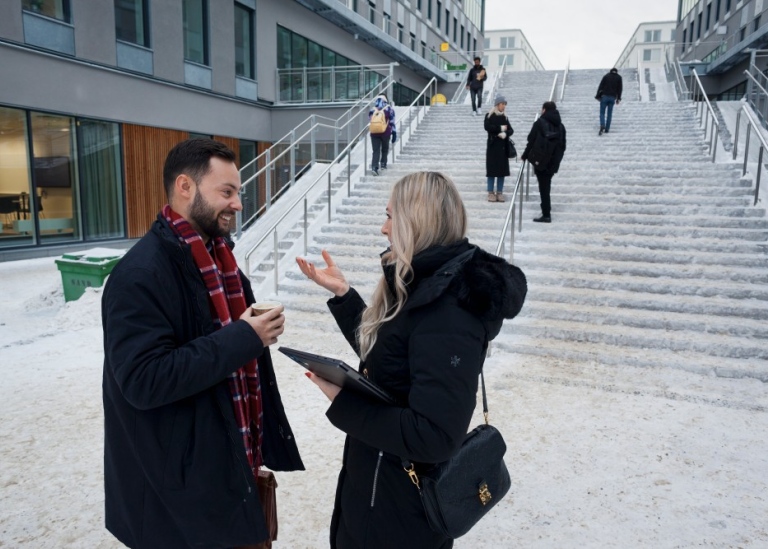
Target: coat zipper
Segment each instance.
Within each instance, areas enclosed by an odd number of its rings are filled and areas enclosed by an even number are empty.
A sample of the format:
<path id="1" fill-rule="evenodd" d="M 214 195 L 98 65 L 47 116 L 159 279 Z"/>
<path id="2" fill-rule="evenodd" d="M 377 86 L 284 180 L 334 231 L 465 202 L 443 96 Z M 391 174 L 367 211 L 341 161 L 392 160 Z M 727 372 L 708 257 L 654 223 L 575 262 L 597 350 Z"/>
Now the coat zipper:
<path id="1" fill-rule="evenodd" d="M 374 475 L 372 495 L 371 500 L 370 507 L 373 508 L 374 506 L 377 487 L 377 483 L 380 465 L 382 460 L 383 455 L 383 451 L 379 451 L 378 456 L 376 467 Z"/>
<path id="2" fill-rule="evenodd" d="M 246 473 L 250 468 L 243 464 L 237 452 L 237 447 L 234 439 L 231 432 L 227 429 L 225 429 L 232 444 L 231 450 L 234 454 L 235 459 L 238 463 L 240 465 L 239 469 L 243 477 L 244 482 L 247 489 L 247 493 L 250 494 L 252 491 L 251 485 L 248 480 L 248 477 Z M 220 403 L 216 402 L 218 408 L 224 419 L 226 426 L 226 417 L 221 409 Z M 243 501 L 246 502 L 245 498 Z"/>

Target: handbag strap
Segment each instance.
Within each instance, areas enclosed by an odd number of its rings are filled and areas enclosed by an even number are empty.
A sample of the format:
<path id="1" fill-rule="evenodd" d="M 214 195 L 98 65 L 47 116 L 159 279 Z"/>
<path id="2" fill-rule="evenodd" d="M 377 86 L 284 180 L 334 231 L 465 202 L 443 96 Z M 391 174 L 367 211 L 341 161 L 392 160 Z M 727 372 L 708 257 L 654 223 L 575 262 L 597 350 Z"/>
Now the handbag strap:
<path id="1" fill-rule="evenodd" d="M 488 425 L 489 423 L 489 416 L 487 398 L 483 371 L 481 368 L 480 375 L 481 385 L 482 391 L 483 413 L 485 424 Z"/>

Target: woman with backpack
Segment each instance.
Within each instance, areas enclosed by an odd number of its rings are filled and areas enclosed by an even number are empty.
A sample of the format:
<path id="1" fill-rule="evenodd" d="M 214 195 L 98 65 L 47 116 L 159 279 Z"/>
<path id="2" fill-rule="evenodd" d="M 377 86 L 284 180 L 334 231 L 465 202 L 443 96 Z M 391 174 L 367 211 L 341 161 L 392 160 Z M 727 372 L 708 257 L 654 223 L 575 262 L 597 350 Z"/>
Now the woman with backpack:
<path id="1" fill-rule="evenodd" d="M 369 126 L 372 149 L 372 160 L 371 169 L 374 176 L 379 176 L 379 168 L 386 169 L 389 150 L 389 142 L 395 143 L 396 139 L 395 113 L 385 94 L 379 94 L 376 98 L 374 104 L 374 108 L 369 111 Z"/>
<path id="2" fill-rule="evenodd" d="M 505 113 L 504 113 L 507 102 L 504 96 L 499 95 L 495 98 L 494 106 L 489 113 L 485 115 L 484 127 L 488 135 L 486 153 L 486 169 L 488 202 L 505 202 L 503 190 L 505 176 L 510 176 L 508 139 L 514 131 Z M 494 193 L 494 182 L 496 189 Z"/>

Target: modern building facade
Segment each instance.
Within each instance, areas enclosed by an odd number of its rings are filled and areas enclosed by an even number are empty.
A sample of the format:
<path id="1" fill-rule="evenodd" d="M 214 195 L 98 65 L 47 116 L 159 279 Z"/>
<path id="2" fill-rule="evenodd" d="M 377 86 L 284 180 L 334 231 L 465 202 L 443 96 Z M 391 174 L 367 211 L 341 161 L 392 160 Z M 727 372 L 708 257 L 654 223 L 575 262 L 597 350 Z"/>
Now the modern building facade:
<path id="1" fill-rule="evenodd" d="M 768 7 L 763 0 L 679 0 L 676 36 L 676 55 L 684 66 L 694 66 L 699 75 L 703 75 L 702 82 L 710 98 L 724 100 L 741 98 L 747 90 L 747 78 L 743 72 L 749 69 L 753 51 L 768 47 Z M 768 68 L 768 57 L 756 59 L 757 71 L 762 72 Z"/>
<path id="2" fill-rule="evenodd" d="M 521 29 L 510 29 L 508 30 L 486 30 L 484 36 L 482 62 L 488 71 L 497 72 L 506 58 L 506 71 L 516 71 L 545 70 L 543 66 Z"/>
<path id="3" fill-rule="evenodd" d="M 396 104 L 409 104 L 433 77 L 441 85 L 450 85 L 450 66 L 468 63 L 482 41 L 484 2 L 480 0 L 3 0 L 0 4 L 0 226 L 0 258 L 4 252 L 141 237 L 165 201 L 161 184 L 162 164 L 170 147 L 191 136 L 210 136 L 229 144 L 244 165 L 313 113 L 335 118 L 391 72 L 395 82 L 389 93 Z"/>
<path id="4" fill-rule="evenodd" d="M 626 69 L 644 67 L 659 67 L 664 65 L 668 48 L 674 48 L 675 44 L 677 21 L 663 21 L 661 22 L 646 22 L 640 23 L 617 60 L 614 66 L 620 69 Z"/>

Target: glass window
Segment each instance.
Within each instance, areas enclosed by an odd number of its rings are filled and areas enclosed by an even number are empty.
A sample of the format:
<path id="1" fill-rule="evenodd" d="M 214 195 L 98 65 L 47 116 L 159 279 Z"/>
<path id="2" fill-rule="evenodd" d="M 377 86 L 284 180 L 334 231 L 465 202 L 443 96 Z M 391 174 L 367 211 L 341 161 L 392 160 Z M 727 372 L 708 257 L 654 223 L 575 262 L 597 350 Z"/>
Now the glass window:
<path id="1" fill-rule="evenodd" d="M 292 65 L 291 50 L 291 32 L 283 27 L 278 26 L 277 39 L 277 68 L 290 68 Z"/>
<path id="2" fill-rule="evenodd" d="M 715 17 L 715 21 L 719 20 L 721 10 L 722 0 L 717 0 L 716 2 Z"/>
<path id="3" fill-rule="evenodd" d="M 298 34 L 292 33 L 291 40 L 291 48 L 292 68 L 302 68 L 307 66 L 308 56 L 308 40 L 304 37 Z"/>
<path id="4" fill-rule="evenodd" d="M 465 35 L 464 25 L 461 26 L 460 39 L 460 47 L 463 48 L 464 48 L 465 44 L 464 33 Z"/>
<path id="5" fill-rule="evenodd" d="M 71 23 L 70 4 L 70 0 L 23 0 L 22 5 L 23 9 L 35 13 L 56 19 L 67 23 Z"/>
<path id="6" fill-rule="evenodd" d="M 416 50 L 416 37 L 414 34 L 410 34 L 410 44 L 409 46 L 411 50 L 415 52 Z M 463 47 L 463 42 L 462 45 Z"/>
<path id="7" fill-rule="evenodd" d="M 24 227 L 20 227 L 19 232 L 33 234 L 35 221 L 39 224 L 39 241 L 43 243 L 79 239 L 78 187 L 75 151 L 74 118 L 70 117 L 36 112 L 30 114 L 32 141 L 32 177 L 34 190 L 26 207 Z"/>
<path id="8" fill-rule="evenodd" d="M 120 131 L 117 123 L 92 120 L 79 119 L 77 123 L 77 140 L 79 145 L 80 193 L 82 197 L 83 231 L 86 240 L 93 240 L 124 237 L 124 208 L 120 140 Z M 41 232 L 44 235 L 43 227 L 44 221 L 40 220 Z"/>
<path id="9" fill-rule="evenodd" d="M 114 0 L 116 35 L 116 39 L 146 47 L 150 47 L 149 38 L 148 9 L 147 0 Z"/>
<path id="10" fill-rule="evenodd" d="M 182 0 L 184 37 L 184 44 L 185 60 L 205 65 L 209 63 L 208 56 L 208 11 L 207 0 Z"/>
<path id="11" fill-rule="evenodd" d="M 441 23 L 442 3 L 443 2 L 437 1 L 436 4 L 436 25 L 439 30 Z"/>
<path id="12" fill-rule="evenodd" d="M 483 42 L 485 50 L 490 49 L 491 45 L 491 39 L 489 38 L 484 38 L 484 42 Z"/>
<path id="13" fill-rule="evenodd" d="M 29 227 L 30 231 L 22 231 L 25 227 L 21 222 L 30 220 L 29 202 L 31 194 L 31 179 L 28 143 L 28 129 L 26 113 L 22 110 L 0 107 L 0 247 L 34 244 L 34 226 Z"/>
<path id="14" fill-rule="evenodd" d="M 254 38 L 253 34 L 254 24 L 254 15 L 253 11 L 239 4 L 235 4 L 235 53 L 236 75 L 250 79 L 255 79 L 254 68 Z"/>
<path id="15" fill-rule="evenodd" d="M 711 10 L 712 6 L 710 2 L 706 7 L 706 28 L 707 32 L 710 28 L 711 20 Z"/>
<path id="16" fill-rule="evenodd" d="M 457 18 L 454 18 L 453 23 L 453 42 L 455 43 L 457 42 L 458 22 Z"/>
<path id="17" fill-rule="evenodd" d="M 427 17 L 430 21 L 432 18 L 432 1 L 434 0 L 427 0 Z"/>

